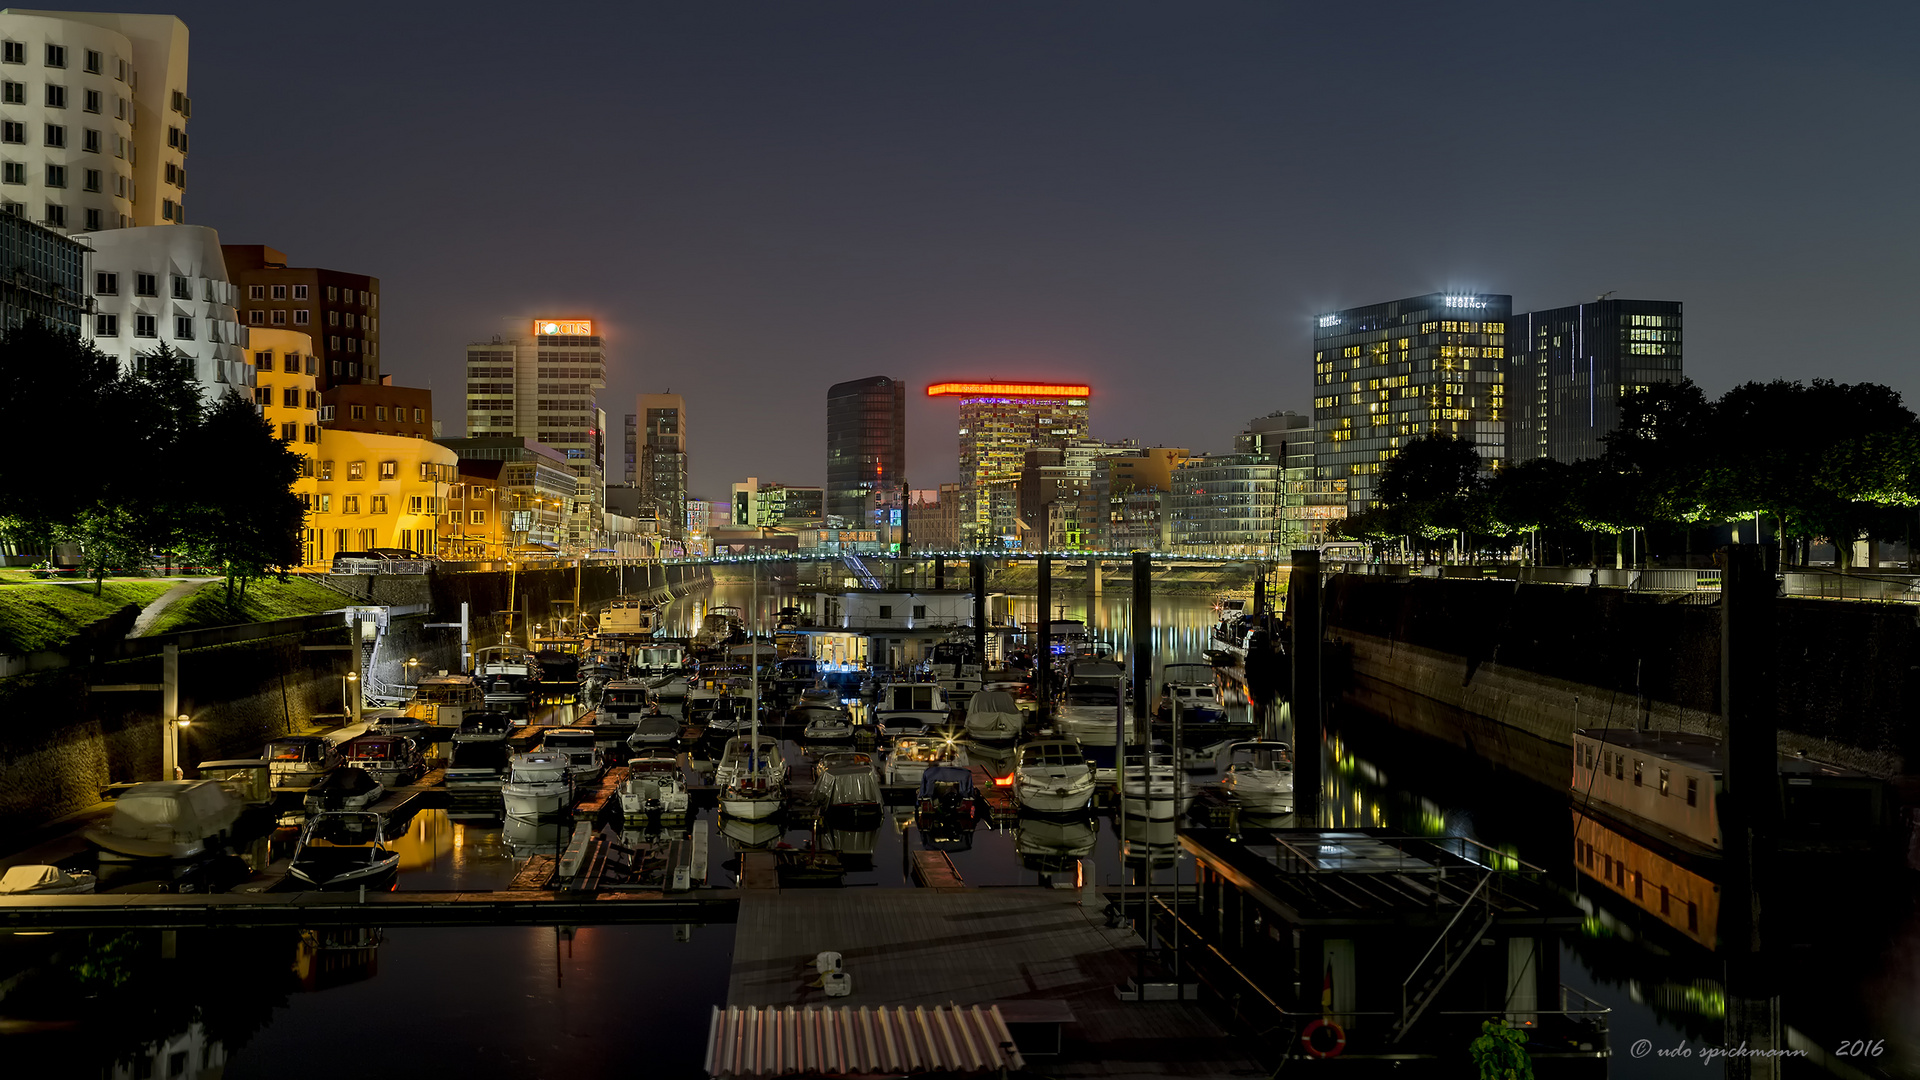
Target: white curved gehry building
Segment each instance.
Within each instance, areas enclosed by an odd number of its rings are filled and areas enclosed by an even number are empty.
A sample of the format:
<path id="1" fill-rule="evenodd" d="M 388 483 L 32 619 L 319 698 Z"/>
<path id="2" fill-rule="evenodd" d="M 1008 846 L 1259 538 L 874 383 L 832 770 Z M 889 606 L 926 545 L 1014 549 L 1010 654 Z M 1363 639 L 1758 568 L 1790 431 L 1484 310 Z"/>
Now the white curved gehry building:
<path id="1" fill-rule="evenodd" d="M 35 10 L 0 8 L 0 209 L 61 232 L 80 232 L 184 222 L 186 127 L 192 104 L 186 93 L 188 30 L 175 16 Z"/>
<path id="2" fill-rule="evenodd" d="M 255 372 L 248 355 L 248 329 L 239 322 L 235 308 L 236 288 L 229 282 L 217 231 L 203 226 L 170 225 L 120 229 L 73 236 L 74 240 L 89 248 L 85 281 L 93 307 L 85 326 L 86 335 L 99 350 L 120 360 L 124 368 L 131 368 L 139 357 L 166 345 L 195 359 L 195 371 L 210 403 L 232 387 L 251 399 Z"/>

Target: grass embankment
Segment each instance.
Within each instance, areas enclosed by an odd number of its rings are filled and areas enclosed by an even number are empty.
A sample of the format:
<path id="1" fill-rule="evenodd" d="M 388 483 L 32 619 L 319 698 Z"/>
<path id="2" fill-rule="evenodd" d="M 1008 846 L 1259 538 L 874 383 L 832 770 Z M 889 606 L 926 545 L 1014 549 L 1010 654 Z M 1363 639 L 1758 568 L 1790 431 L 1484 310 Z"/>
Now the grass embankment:
<path id="1" fill-rule="evenodd" d="M 221 626 L 260 622 L 311 614 L 346 606 L 352 602 L 336 590 L 294 578 L 283 582 L 271 579 L 257 580 L 248 585 L 243 598 L 236 582 L 233 604 L 227 603 L 225 581 L 211 581 L 192 594 L 174 602 L 161 613 L 147 632 L 150 636 Z"/>
<path id="2" fill-rule="evenodd" d="M 7 584 L 0 588 L 0 651 L 17 654 L 55 647 L 67 641 L 83 626 L 111 614 L 127 604 L 145 606 L 176 583 L 164 580 L 125 579 L 105 581 L 100 597 L 95 597 L 93 582 Z"/>

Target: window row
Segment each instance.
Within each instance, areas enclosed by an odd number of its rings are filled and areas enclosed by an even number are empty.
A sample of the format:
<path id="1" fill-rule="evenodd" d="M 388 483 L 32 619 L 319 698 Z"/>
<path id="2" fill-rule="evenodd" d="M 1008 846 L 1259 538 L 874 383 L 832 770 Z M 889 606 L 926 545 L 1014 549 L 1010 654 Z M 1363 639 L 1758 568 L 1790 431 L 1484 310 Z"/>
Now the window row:
<path id="1" fill-rule="evenodd" d="M 289 299 L 291 289 L 291 299 L 303 301 L 309 299 L 309 286 L 304 284 L 287 285 L 283 284 L 268 285 L 249 285 L 249 299 L 258 301 L 268 299 L 270 289 L 271 299 L 278 301 Z"/>
<path id="2" fill-rule="evenodd" d="M 27 64 L 28 45 L 24 42 L 9 40 L 0 45 L 0 61 L 9 64 Z M 44 45 L 44 63 L 46 67 L 63 69 L 68 67 L 68 50 L 66 46 L 48 43 Z M 83 50 L 84 71 L 91 74 L 104 74 L 104 55 L 98 50 Z M 123 82 L 128 80 L 127 61 L 116 58 L 116 79 Z"/>
<path id="3" fill-rule="evenodd" d="M 288 311 L 284 309 L 274 309 L 269 312 L 258 309 L 249 309 L 246 314 L 246 320 L 249 326 L 271 325 L 276 326 L 288 325 Z M 293 309 L 292 314 L 292 324 L 302 326 L 310 325 L 311 312 L 307 309 Z"/>
<path id="4" fill-rule="evenodd" d="M 120 320 L 118 314 L 98 313 L 94 317 L 94 336 L 98 338 L 111 338 L 120 336 Z M 138 338 L 158 338 L 159 317 L 154 315 L 134 314 L 133 319 L 133 337 Z M 194 318 L 190 316 L 176 316 L 173 339 L 183 341 L 196 340 Z M 218 341 L 217 330 L 207 336 L 210 341 Z"/>
<path id="5" fill-rule="evenodd" d="M 0 162 L 0 182 L 13 185 L 23 185 L 28 183 L 28 165 L 20 162 Z M 50 188 L 66 188 L 69 184 L 69 169 L 66 165 L 47 164 L 43 166 L 42 180 L 44 186 Z M 92 193 L 101 193 L 104 189 L 104 173 L 97 169 L 84 169 L 78 171 L 83 190 Z M 122 176 L 116 176 L 118 192 L 123 194 L 127 186 L 127 179 Z"/>
<path id="6" fill-rule="evenodd" d="M 0 143 L 23 145 L 28 143 L 28 124 L 22 121 L 0 120 Z M 48 148 L 59 149 L 67 148 L 69 144 L 67 126 L 58 124 L 43 124 L 42 145 Z M 86 153 L 101 153 L 106 143 L 105 135 L 99 129 L 84 128 L 80 148 Z M 134 158 L 130 144 L 125 138 L 117 135 L 113 138 L 113 155 L 133 162 Z M 184 169 L 175 174 L 184 187 Z"/>
<path id="7" fill-rule="evenodd" d="M 350 405 L 349 410 L 349 420 L 365 420 L 367 407 L 363 405 Z M 392 406 L 392 419 L 397 422 L 406 422 L 407 408 L 402 406 Z M 373 407 L 375 415 L 374 419 L 380 421 L 388 420 L 388 406 L 377 405 Z M 412 421 L 416 423 L 424 422 L 424 408 L 412 408 Z"/>
<path id="8" fill-rule="evenodd" d="M 318 442 L 318 426 L 314 424 L 301 425 L 291 422 L 282 422 L 279 427 L 279 438 L 284 442 L 294 442 L 299 435 L 298 441 L 311 444 Z"/>
<path id="9" fill-rule="evenodd" d="M 315 410 L 319 408 L 318 394 L 316 390 L 297 387 L 282 387 L 280 407 L 288 409 L 300 409 Z M 256 386 L 254 396 L 256 404 L 270 407 L 274 405 L 274 397 L 271 385 Z M 304 394 L 304 407 L 302 404 Z"/>
<path id="10" fill-rule="evenodd" d="M 21 82 L 6 80 L 0 82 L 0 103 L 11 105 L 29 105 L 27 84 Z M 51 83 L 44 86 L 41 105 L 50 108 L 68 108 L 68 92 L 65 86 Z M 84 89 L 81 96 L 82 108 L 86 113 L 104 114 L 104 96 L 100 90 Z M 128 101 L 116 95 L 116 119 L 127 120 L 129 112 Z"/>
<path id="11" fill-rule="evenodd" d="M 310 355 L 304 357 L 304 364 L 301 354 L 290 352 L 285 354 L 282 359 L 282 369 L 285 373 L 296 374 L 304 373 L 308 375 L 317 375 L 317 357 Z M 255 353 L 255 369 L 261 372 L 272 372 L 275 368 L 275 357 L 272 350 L 260 350 Z"/>

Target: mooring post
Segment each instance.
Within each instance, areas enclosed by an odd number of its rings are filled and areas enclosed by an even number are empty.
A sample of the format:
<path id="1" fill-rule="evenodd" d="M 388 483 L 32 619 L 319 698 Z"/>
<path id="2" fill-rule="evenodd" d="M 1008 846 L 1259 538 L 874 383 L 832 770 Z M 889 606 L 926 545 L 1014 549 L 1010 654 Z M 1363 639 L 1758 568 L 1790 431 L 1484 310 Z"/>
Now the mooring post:
<path id="1" fill-rule="evenodd" d="M 1320 676 L 1322 649 L 1320 551 L 1310 548 L 1293 550 L 1287 607 L 1292 629 L 1291 654 L 1292 676 L 1291 708 L 1294 730 L 1294 792 L 1296 821 L 1316 821 L 1321 779 L 1320 757 L 1324 719 Z"/>
<path id="2" fill-rule="evenodd" d="M 1052 620 L 1051 555 L 1041 554 L 1037 559 L 1038 587 L 1038 644 L 1035 676 L 1036 720 L 1039 726 L 1045 727 L 1050 721 L 1051 655 L 1052 645 L 1051 624 Z"/>
<path id="3" fill-rule="evenodd" d="M 177 642 L 162 645 L 162 665 L 160 723 L 160 734 L 162 758 L 162 780 L 174 780 L 179 767 L 178 754 L 180 738 L 175 722 L 179 712 L 179 649 Z"/>
<path id="4" fill-rule="evenodd" d="M 1143 729 L 1147 726 L 1152 680 L 1152 566 L 1150 553 L 1141 551 L 1132 553 L 1132 659 L 1133 715 L 1138 726 Z"/>
<path id="5" fill-rule="evenodd" d="M 1720 938 L 1725 949 L 1727 970 L 1726 1045 L 1773 1051 L 1783 1047 L 1779 991 L 1770 960 L 1765 931 L 1781 805 L 1776 708 L 1773 680 L 1777 584 L 1763 544 L 1733 544 L 1727 548 L 1722 584 L 1721 696 L 1725 768 L 1719 806 L 1724 841 L 1726 888 L 1721 907 Z M 1728 1080 L 1770 1080 L 1780 1075 L 1780 1058 L 1762 1054 L 1726 1059 Z"/>
<path id="6" fill-rule="evenodd" d="M 945 589 L 945 556 L 935 555 L 933 561 L 933 573 L 934 579 L 933 586 L 935 590 Z"/>
<path id="7" fill-rule="evenodd" d="M 1096 599 L 1102 595 L 1103 589 L 1101 574 L 1101 563 L 1099 559 L 1093 558 L 1088 560 L 1087 566 L 1088 582 L 1088 594 L 1090 598 Z"/>
<path id="8" fill-rule="evenodd" d="M 974 647 L 983 675 L 987 671 L 986 644 L 987 622 L 987 577 L 985 556 L 976 555 L 971 557 L 970 564 L 972 586 Z"/>

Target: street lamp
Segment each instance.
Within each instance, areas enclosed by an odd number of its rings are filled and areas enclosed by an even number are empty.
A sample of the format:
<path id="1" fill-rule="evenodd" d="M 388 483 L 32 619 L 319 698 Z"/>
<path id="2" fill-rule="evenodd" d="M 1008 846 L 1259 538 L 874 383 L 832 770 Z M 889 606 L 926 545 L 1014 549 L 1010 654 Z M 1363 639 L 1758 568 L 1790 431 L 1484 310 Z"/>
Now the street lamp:
<path id="1" fill-rule="evenodd" d="M 182 713 L 175 718 L 175 727 L 173 731 L 174 751 L 173 755 L 175 763 L 173 779 L 184 779 L 183 760 L 181 754 L 185 736 L 191 721 L 190 715 Z"/>
<path id="2" fill-rule="evenodd" d="M 405 663 L 412 684 L 417 686 L 418 678 L 417 672 L 420 662 L 418 658 L 414 657 L 409 657 Z"/>

